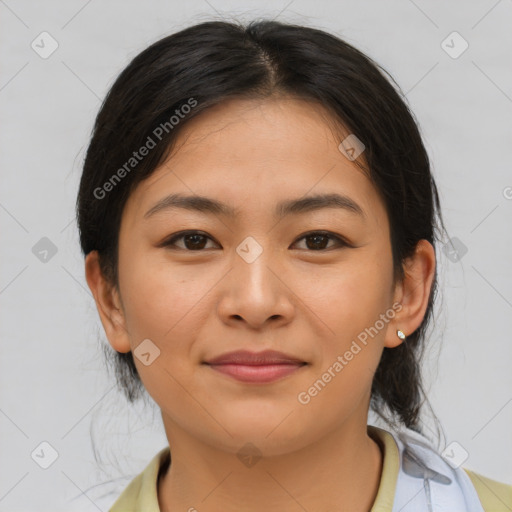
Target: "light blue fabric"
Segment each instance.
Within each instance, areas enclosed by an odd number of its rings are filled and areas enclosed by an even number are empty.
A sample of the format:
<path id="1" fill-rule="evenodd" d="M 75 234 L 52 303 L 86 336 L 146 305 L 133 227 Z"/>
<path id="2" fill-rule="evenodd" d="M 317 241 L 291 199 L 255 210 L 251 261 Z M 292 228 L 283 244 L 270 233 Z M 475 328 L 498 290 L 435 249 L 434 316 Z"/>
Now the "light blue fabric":
<path id="1" fill-rule="evenodd" d="M 469 477 L 461 467 L 455 468 L 449 465 L 425 437 L 409 429 L 405 429 L 399 432 L 390 431 L 398 446 L 400 466 L 395 493 L 395 497 L 392 512 L 485 512 L 481 504 L 476 491 Z"/>

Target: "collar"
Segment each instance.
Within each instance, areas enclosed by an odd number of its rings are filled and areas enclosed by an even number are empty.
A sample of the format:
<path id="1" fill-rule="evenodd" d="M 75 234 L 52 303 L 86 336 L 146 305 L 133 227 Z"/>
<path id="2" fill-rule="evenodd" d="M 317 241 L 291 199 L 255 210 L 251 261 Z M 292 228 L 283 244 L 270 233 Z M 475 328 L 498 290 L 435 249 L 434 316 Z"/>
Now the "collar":
<path id="1" fill-rule="evenodd" d="M 402 429 L 391 434 L 398 448 L 398 457 L 400 464 L 395 489 L 395 495 L 392 508 L 387 510 L 394 512 L 451 512 L 455 510 L 478 512 L 484 512 L 476 491 L 469 477 L 462 468 L 448 463 L 449 458 L 445 460 L 427 438 L 416 432 L 409 429 Z"/>

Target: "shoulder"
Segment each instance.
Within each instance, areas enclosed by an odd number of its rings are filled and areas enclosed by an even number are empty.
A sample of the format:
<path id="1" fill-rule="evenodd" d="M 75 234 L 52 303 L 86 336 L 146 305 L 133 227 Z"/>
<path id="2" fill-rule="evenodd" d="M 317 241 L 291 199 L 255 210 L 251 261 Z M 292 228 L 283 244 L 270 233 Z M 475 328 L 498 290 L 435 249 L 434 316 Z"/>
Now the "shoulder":
<path id="1" fill-rule="evenodd" d="M 510 485 L 493 480 L 473 471 L 463 468 L 466 473 L 469 477 L 477 493 L 485 512 L 510 512 L 512 509 L 512 485 Z"/>

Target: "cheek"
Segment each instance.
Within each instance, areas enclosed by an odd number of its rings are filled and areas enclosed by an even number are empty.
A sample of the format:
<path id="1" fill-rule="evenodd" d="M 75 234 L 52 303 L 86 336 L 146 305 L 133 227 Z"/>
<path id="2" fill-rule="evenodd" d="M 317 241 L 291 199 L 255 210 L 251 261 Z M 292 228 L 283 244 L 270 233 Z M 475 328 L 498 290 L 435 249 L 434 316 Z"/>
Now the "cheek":
<path id="1" fill-rule="evenodd" d="M 349 416 L 369 398 L 374 374 L 379 363 L 383 348 L 383 340 L 387 326 L 380 315 L 386 312 L 387 302 L 377 294 L 372 294 L 369 290 L 377 291 L 378 282 L 373 283 L 373 288 L 364 288 L 355 274 L 348 278 L 330 284 L 332 292 L 331 299 L 317 305 L 320 316 L 335 333 L 324 339 L 315 370 L 309 380 L 300 390 L 301 394 L 296 397 L 305 418 L 316 418 L 322 425 L 335 425 Z M 372 281 L 367 273 L 361 276 L 368 283 Z"/>
<path id="2" fill-rule="evenodd" d="M 122 295 L 126 321 L 132 345 L 137 345 L 142 339 L 149 338 L 160 344 L 166 344 L 175 339 L 179 339 L 178 333 L 184 330 L 188 333 L 188 337 L 194 333 L 189 330 L 197 324 L 197 316 L 202 314 L 201 301 L 207 299 L 205 296 L 212 285 L 209 279 L 197 278 L 197 269 L 193 266 L 185 267 L 170 263 L 163 252 L 158 251 L 142 254 L 135 251 L 124 253 L 124 258 L 119 260 L 119 278 L 122 285 Z"/>
<path id="3" fill-rule="evenodd" d="M 323 345 L 318 378 L 322 378 L 322 373 L 331 368 L 331 373 L 324 376 L 330 383 L 326 386 L 330 391 L 325 395 L 325 400 L 337 400 L 348 393 L 361 395 L 370 386 L 382 353 L 384 339 L 389 323 L 395 315 L 391 307 L 391 263 L 385 261 L 382 266 L 377 265 L 372 257 L 363 255 L 350 265 L 341 266 L 325 280 L 317 279 L 316 286 L 324 290 L 324 294 L 317 294 L 310 305 L 329 328 L 329 334 Z"/>
<path id="4" fill-rule="evenodd" d="M 171 401 L 177 410 L 186 410 L 190 405 L 190 400 L 180 384 L 187 381 L 192 355 L 193 340 L 197 339 L 200 327 L 205 321 L 204 315 L 208 315 L 207 292 L 213 285 L 207 280 L 197 278 L 197 270 L 177 268 L 161 258 L 137 257 L 137 252 L 124 252 L 124 260 L 119 260 L 119 279 L 122 284 L 121 292 L 125 314 L 125 320 L 136 367 L 145 388 L 155 402 L 161 406 Z M 149 339 L 157 348 L 150 346 L 149 350 L 159 355 L 147 366 L 137 355 L 137 348 L 142 341 Z"/>
<path id="5" fill-rule="evenodd" d="M 331 329 L 331 335 L 334 339 L 348 341 L 357 337 L 359 333 L 372 326 L 390 306 L 392 297 L 391 290 L 391 265 L 378 266 L 374 259 L 361 253 L 361 257 L 356 258 L 345 265 L 340 265 L 327 275 L 318 275 L 311 285 L 315 291 L 312 300 L 311 305 L 319 315 Z"/>

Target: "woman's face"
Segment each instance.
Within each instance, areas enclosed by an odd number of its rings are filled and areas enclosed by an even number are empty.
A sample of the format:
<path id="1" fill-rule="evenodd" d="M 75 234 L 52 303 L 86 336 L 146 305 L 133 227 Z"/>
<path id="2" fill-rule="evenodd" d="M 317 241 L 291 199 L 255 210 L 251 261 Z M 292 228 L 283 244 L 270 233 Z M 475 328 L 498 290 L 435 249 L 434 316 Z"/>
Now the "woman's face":
<path id="1" fill-rule="evenodd" d="M 119 242 L 119 289 L 127 337 L 113 347 L 120 351 L 134 350 L 137 368 L 146 389 L 161 408 L 167 432 L 183 430 L 211 446 L 234 452 L 249 440 L 265 454 L 274 455 L 301 448 L 347 424 L 366 424 L 372 379 L 384 346 L 396 346 L 395 294 L 388 220 L 383 202 L 364 173 L 341 152 L 319 106 L 291 98 L 261 101 L 233 100 L 207 110 L 182 128 L 174 154 L 131 194 L 123 213 Z M 270 349 L 280 351 L 307 364 L 288 367 L 292 372 L 269 382 L 242 381 L 204 362 L 238 349 L 256 352 Z M 224 205 L 226 212 L 215 209 L 156 205 L 169 196 L 200 196 Z M 347 198 L 322 208 L 323 200 L 303 203 L 304 208 L 277 208 L 286 204 L 334 194 Z M 172 246 L 164 244 L 175 234 L 184 230 L 197 231 L 199 235 L 177 238 Z"/>

